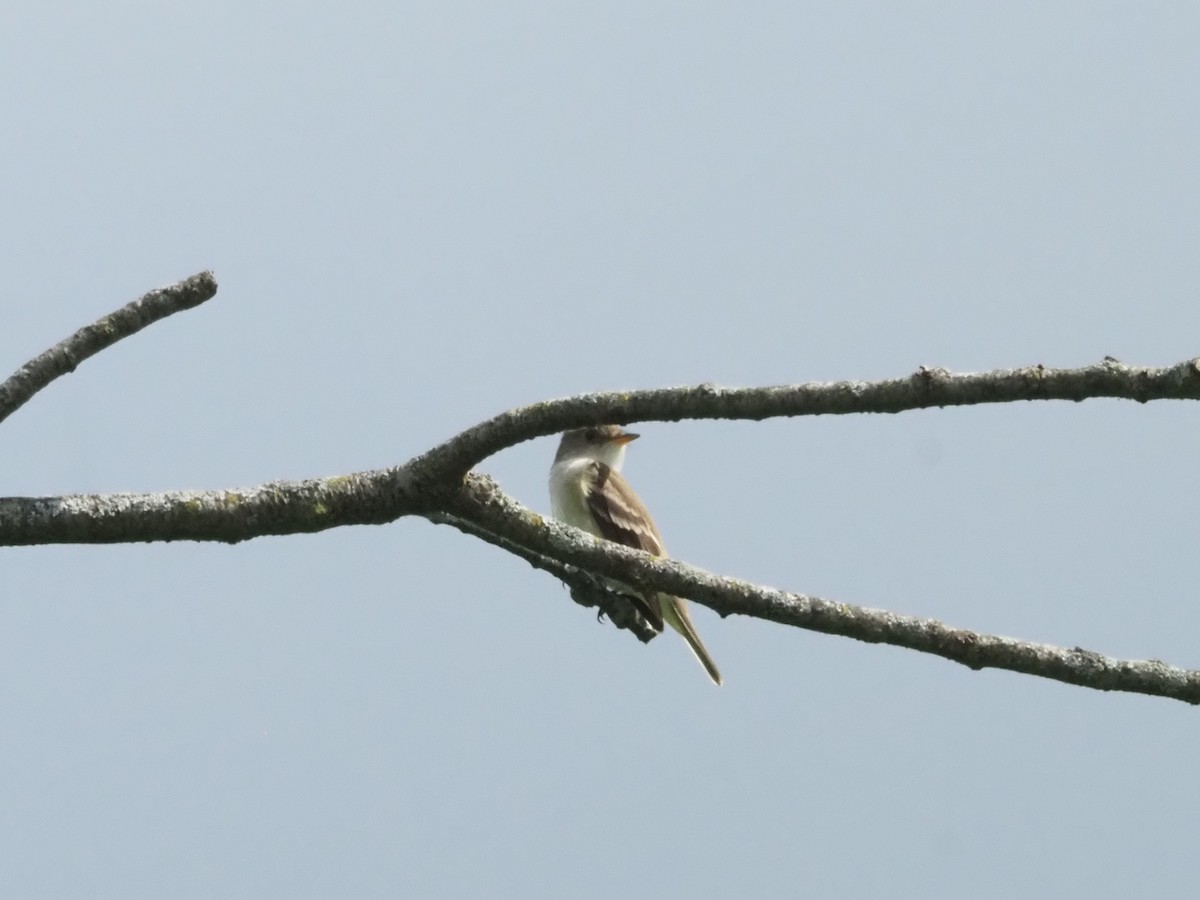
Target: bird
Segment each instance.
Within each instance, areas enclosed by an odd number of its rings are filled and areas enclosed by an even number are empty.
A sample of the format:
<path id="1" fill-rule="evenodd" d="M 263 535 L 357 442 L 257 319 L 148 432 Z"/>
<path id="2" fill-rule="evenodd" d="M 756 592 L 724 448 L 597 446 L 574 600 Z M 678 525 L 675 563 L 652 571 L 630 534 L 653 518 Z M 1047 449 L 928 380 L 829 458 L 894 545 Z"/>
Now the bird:
<path id="1" fill-rule="evenodd" d="M 570 430 L 563 433 L 550 471 L 549 488 L 553 517 L 597 537 L 665 558 L 666 551 L 659 531 L 645 505 L 620 472 L 628 444 L 640 436 L 615 425 L 600 425 Z M 646 619 L 656 631 L 662 632 L 664 621 L 680 634 L 714 683 L 722 685 L 722 677 L 694 627 L 684 599 L 659 592 L 642 593 L 620 584 L 621 592 L 632 596 Z"/>

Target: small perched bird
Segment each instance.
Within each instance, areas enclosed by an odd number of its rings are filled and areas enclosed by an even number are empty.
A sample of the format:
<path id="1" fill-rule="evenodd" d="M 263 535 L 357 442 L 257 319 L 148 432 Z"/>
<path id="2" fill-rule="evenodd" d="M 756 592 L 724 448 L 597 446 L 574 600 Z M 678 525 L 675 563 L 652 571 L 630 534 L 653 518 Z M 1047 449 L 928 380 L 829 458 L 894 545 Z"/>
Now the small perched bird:
<path id="1" fill-rule="evenodd" d="M 662 539 L 646 507 L 619 471 L 624 459 L 627 444 L 638 437 L 614 424 L 573 430 L 563 433 L 550 473 L 549 484 L 553 516 L 559 520 L 596 536 L 658 556 L 666 556 Z M 681 634 L 714 683 L 722 684 L 720 673 L 694 629 L 684 599 L 660 593 L 641 594 L 621 585 L 621 591 L 640 601 L 638 608 L 657 631 L 661 631 L 664 621 Z"/>

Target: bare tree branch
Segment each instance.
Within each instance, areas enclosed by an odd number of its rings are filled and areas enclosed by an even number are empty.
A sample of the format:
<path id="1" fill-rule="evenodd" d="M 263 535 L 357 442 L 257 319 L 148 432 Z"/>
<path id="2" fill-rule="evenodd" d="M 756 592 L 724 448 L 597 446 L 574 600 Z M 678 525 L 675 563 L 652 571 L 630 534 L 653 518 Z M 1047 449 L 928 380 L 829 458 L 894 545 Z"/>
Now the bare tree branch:
<path id="1" fill-rule="evenodd" d="M 0 546 L 76 543 L 125 543 L 183 540 L 235 543 L 260 536 L 315 532 L 343 525 L 382 524 L 406 515 L 425 513 L 428 507 L 403 470 L 381 470 L 321 479 L 273 482 L 246 489 L 135 494 L 71 495 L 38 498 L 16 497 L 0 498 Z"/>
<path id="2" fill-rule="evenodd" d="M 81 362 L 152 324 L 175 313 L 198 306 L 215 295 L 217 284 L 211 272 L 205 271 L 170 286 L 151 291 L 112 313 L 85 327 L 23 365 L 0 385 L 0 422 L 22 406 L 39 391 L 61 376 L 72 372 Z"/>
<path id="3" fill-rule="evenodd" d="M 1200 400 L 1200 358 L 1161 368 L 1128 366 L 1109 357 L 1096 364 L 1074 369 L 1051 369 L 1040 365 L 994 372 L 955 374 L 940 368 L 921 368 L 909 377 L 873 382 L 850 381 L 750 388 L 724 388 L 712 384 L 622 392 L 595 393 L 537 403 L 502 413 L 467 429 L 417 458 L 414 462 L 439 480 L 460 476 L 492 454 L 526 440 L 588 425 L 695 419 L 762 420 L 767 418 L 865 413 L 895 413 L 924 408 L 1040 400 L 1082 400 L 1101 397 L 1131 399 L 1142 403 L 1157 399 Z"/>
<path id="4" fill-rule="evenodd" d="M 658 633 L 640 614 L 632 598 L 608 588 L 601 579 L 578 567 L 567 564 L 527 548 L 470 520 L 444 513 L 427 513 L 426 518 L 437 524 L 445 524 L 499 547 L 529 563 L 533 567 L 549 573 L 567 585 L 573 600 L 583 606 L 597 608 L 619 628 L 630 630 L 643 642 L 651 641 Z"/>
<path id="5" fill-rule="evenodd" d="M 489 476 L 470 475 L 454 505 L 455 514 L 552 558 L 622 580 L 638 588 L 660 590 L 689 598 L 723 615 L 740 614 L 871 643 L 886 643 L 935 655 L 976 669 L 999 668 L 1100 690 L 1142 693 L 1200 704 L 1200 671 L 1175 667 L 1156 660 L 1120 660 L 1079 648 L 1070 649 L 973 632 L 929 619 L 917 618 L 778 590 L 712 574 L 679 561 L 660 558 L 608 541 L 599 541 L 581 531 L 535 514 L 502 492 Z"/>
<path id="6" fill-rule="evenodd" d="M 1135 692 L 1200 704 L 1200 673 L 1153 661 L 1118 660 L 1079 648 L 1070 649 L 971 632 L 934 621 L 839 603 L 713 575 L 681 562 L 652 557 L 539 516 L 505 495 L 489 477 L 469 471 L 482 459 L 517 442 L 583 425 L 690 419 L 749 419 L 820 414 L 891 413 L 928 407 L 1035 400 L 1082 400 L 1099 396 L 1132 399 L 1200 399 L 1200 360 L 1190 360 L 1165 368 L 1132 367 L 1109 358 L 1089 367 L 1057 370 L 1040 367 L 961 375 L 924 367 L 910 377 L 872 383 L 855 382 L 735 389 L 704 385 L 622 393 L 599 393 L 540 403 L 503 413 L 471 428 L 400 466 L 331 478 L 271 483 L 241 490 L 0 498 L 0 545 L 188 540 L 236 542 L 260 536 L 320 531 L 343 525 L 386 523 L 410 514 L 451 526 L 500 547 L 567 583 L 576 601 L 597 608 L 645 641 L 654 635 L 628 598 L 606 587 L 605 576 L 640 589 L 661 590 L 693 599 L 724 615 L 741 614 L 825 633 L 915 649 L 975 668 L 1000 668 L 1096 689 Z M 92 355 L 161 318 L 206 301 L 217 289 L 210 273 L 202 273 L 176 285 L 150 293 L 79 332 L 22 367 L 0 387 L 0 421 L 46 385 Z"/>

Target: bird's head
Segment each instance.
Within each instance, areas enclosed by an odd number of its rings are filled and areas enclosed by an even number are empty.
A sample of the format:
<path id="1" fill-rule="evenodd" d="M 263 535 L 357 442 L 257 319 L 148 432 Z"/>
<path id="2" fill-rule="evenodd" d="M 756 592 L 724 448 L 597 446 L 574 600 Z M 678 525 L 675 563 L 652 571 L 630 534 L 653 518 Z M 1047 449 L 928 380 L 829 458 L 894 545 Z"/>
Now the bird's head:
<path id="1" fill-rule="evenodd" d="M 626 446 L 640 435 L 624 431 L 619 425 L 601 425 L 582 428 L 569 431 L 562 435 L 555 462 L 567 459 L 591 459 L 604 463 L 614 470 L 619 470 L 623 462 Z"/>

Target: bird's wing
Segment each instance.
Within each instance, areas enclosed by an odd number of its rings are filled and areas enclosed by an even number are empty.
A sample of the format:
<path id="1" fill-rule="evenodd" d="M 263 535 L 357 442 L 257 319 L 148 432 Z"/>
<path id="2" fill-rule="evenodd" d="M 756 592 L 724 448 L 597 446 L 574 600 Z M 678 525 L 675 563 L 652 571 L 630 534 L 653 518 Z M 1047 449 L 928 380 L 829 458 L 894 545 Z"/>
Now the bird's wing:
<path id="1" fill-rule="evenodd" d="M 617 472 L 603 462 L 594 462 L 589 477 L 585 479 L 587 505 L 603 537 L 616 543 L 642 550 L 656 556 L 665 556 L 665 549 L 658 531 L 647 509 L 627 481 Z M 663 623 L 662 614 L 657 602 L 645 602 L 643 598 L 635 597 L 640 600 L 639 609 L 656 630 L 662 631 Z"/>
<path id="2" fill-rule="evenodd" d="M 609 540 L 659 556 L 666 555 L 661 537 L 647 509 L 624 477 L 603 463 L 595 461 L 585 481 L 587 505 L 603 537 Z M 714 683 L 722 684 L 721 675 L 695 629 L 683 599 L 664 594 L 652 594 L 649 599 L 633 595 L 639 609 L 656 630 L 661 631 L 665 621 L 681 634 Z"/>
<path id="3" fill-rule="evenodd" d="M 659 533 L 647 509 L 629 484 L 621 474 L 602 462 L 593 462 L 594 477 L 587 479 L 586 501 L 595 521 L 606 539 L 659 556 L 665 555 L 665 550 Z"/>

